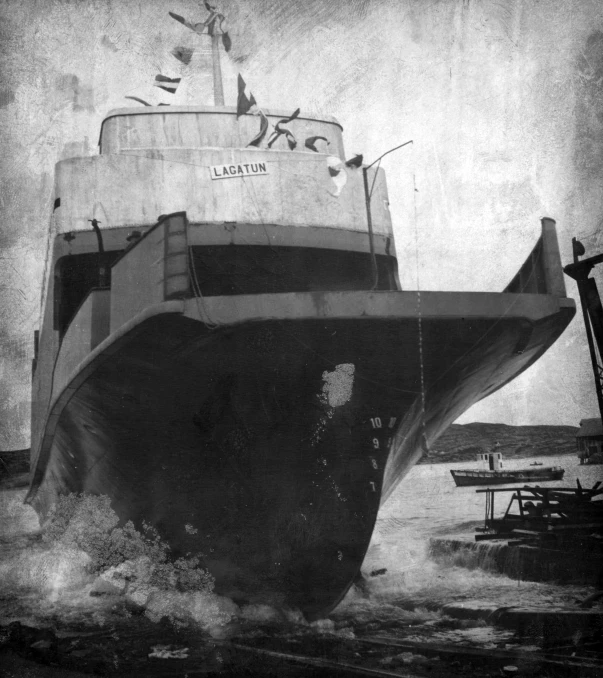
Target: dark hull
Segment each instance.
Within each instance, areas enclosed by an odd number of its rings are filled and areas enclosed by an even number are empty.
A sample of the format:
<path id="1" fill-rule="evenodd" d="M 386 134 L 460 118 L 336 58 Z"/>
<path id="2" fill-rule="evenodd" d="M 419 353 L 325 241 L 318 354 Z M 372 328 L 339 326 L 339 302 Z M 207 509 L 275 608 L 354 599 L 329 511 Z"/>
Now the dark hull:
<path id="1" fill-rule="evenodd" d="M 38 460 L 28 501 L 44 516 L 60 493 L 77 492 L 109 495 L 120 519 L 150 522 L 171 544 L 174 554 L 199 553 L 216 578 L 217 591 L 238 600 L 263 601 L 298 606 L 309 618 L 324 614 L 336 605 L 356 577 L 370 540 L 379 505 L 437 436 L 470 405 L 510 380 L 540 356 L 566 326 L 569 317 L 562 313 L 534 322 L 526 342 L 525 321 L 509 317 L 460 321 L 455 318 L 327 318 L 249 322 L 213 329 L 184 315 L 166 314 L 149 318 L 117 346 L 108 347 L 62 406 L 53 410 L 57 428 L 46 434 L 51 443 Z M 351 397 L 346 401 L 345 382 L 337 395 L 337 374 L 353 365 L 354 375 Z"/>
<path id="2" fill-rule="evenodd" d="M 451 470 L 456 486 L 497 485 L 532 482 L 539 481 L 541 482 L 559 480 L 563 478 L 564 474 L 564 470 L 559 468 L 542 468 L 540 469 L 526 469 L 519 471 L 481 471 Z"/>

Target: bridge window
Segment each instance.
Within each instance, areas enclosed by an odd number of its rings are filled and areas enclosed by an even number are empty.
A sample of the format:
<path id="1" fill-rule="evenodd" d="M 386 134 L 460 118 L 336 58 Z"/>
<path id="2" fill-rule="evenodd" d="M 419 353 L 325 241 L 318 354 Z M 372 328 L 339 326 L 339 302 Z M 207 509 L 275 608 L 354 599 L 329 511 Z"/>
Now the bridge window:
<path id="1" fill-rule="evenodd" d="M 58 260 L 55 268 L 54 287 L 54 328 L 63 336 L 74 316 L 90 290 L 99 287 L 100 273 L 101 266 L 108 270 L 108 276 L 110 276 L 110 266 L 122 251 L 113 251 L 100 254 L 96 252 L 64 256 Z"/>
<path id="2" fill-rule="evenodd" d="M 341 250 L 300 247 L 221 245 L 217 246 L 192 246 L 192 256 L 198 285 L 203 296 L 321 291 L 345 291 L 370 289 L 372 284 L 371 259 L 369 253 Z M 377 255 L 378 281 L 377 290 L 396 290 L 396 260 L 393 256 Z"/>

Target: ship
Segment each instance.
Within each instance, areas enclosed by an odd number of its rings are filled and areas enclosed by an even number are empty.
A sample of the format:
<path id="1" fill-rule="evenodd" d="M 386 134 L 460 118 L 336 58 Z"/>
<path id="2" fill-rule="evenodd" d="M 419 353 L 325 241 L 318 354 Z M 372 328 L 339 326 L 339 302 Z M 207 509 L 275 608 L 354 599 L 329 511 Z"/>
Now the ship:
<path id="1" fill-rule="evenodd" d="M 261 118 L 282 133 L 270 147 L 248 144 L 256 137 L 259 118 L 218 100 L 215 106 L 145 106 L 114 109 L 103 118 L 97 156 L 64 159 L 56 164 L 50 223 L 51 243 L 40 328 L 34 339 L 30 503 L 45 521 L 60 494 L 107 495 L 120 520 L 151 525 L 170 545 L 172 555 L 196 554 L 215 579 L 215 591 L 238 602 L 264 602 L 297 608 L 310 620 L 326 614 L 337 605 L 359 574 L 379 509 L 423 453 L 468 407 L 499 389 L 534 363 L 559 337 L 575 313 L 575 303 L 566 296 L 554 220 L 543 218 L 540 236 L 507 287 L 500 293 L 401 290 L 384 169 L 345 158 L 341 125 L 333 118 L 265 109 Z"/>
<path id="2" fill-rule="evenodd" d="M 451 474 L 457 487 L 484 485 L 500 485 L 533 482 L 537 481 L 542 482 L 560 480 L 564 477 L 564 468 L 557 466 L 545 467 L 539 462 L 532 462 L 530 466 L 536 466 L 540 468 L 503 469 L 502 456 L 501 452 L 487 452 L 477 454 L 477 461 L 482 463 L 483 468 L 477 469 L 470 469 L 450 470 Z"/>

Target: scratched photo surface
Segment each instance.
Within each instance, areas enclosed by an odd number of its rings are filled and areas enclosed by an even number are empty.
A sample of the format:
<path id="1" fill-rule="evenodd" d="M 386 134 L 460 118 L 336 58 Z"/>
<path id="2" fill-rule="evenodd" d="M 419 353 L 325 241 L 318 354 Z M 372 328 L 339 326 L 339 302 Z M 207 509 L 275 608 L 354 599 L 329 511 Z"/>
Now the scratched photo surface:
<path id="1" fill-rule="evenodd" d="M 401 290 L 424 292 L 503 292 L 541 237 L 541 218 L 555 219 L 563 266 L 573 261 L 572 237 L 582 242 L 587 257 L 603 252 L 603 6 L 599 0 L 509 0 L 223 0 L 212 19 L 220 38 L 224 106 L 242 107 L 252 146 L 326 152 L 322 135 L 295 138 L 288 129 L 304 118 L 335 118 L 343 128 L 346 165 L 330 155 L 325 180 L 333 202 L 345 191 L 345 177 L 382 157 L 389 199 L 379 193 L 372 208 L 391 215 Z M 52 256 L 55 163 L 68 158 L 97 156 L 102 119 L 117 108 L 213 106 L 212 49 L 199 35 L 207 29 L 208 9 L 193 0 L 4 0 L 0 12 L 0 451 L 26 450 L 31 444 L 31 389 L 35 331 L 40 330 Z M 533 457 L 533 466 L 564 465 L 566 482 L 590 487 L 602 477 L 602 466 L 580 466 L 575 453 L 575 436 L 580 420 L 599 416 L 590 356 L 575 281 L 565 276 L 566 295 L 578 302 L 576 317 L 547 352 L 514 380 L 463 413 L 442 444 L 422 446 L 426 457 L 381 505 L 359 579 L 330 619 L 314 630 L 357 629 L 363 624 L 438 624 L 441 607 L 472 596 L 506 605 L 517 605 L 517 581 L 451 565 L 450 554 L 429 553 L 428 541 L 483 519 L 483 496 L 468 488 L 461 503 L 449 473 L 475 464 L 475 453 L 502 444 L 511 458 Z M 57 613 L 58 584 L 93 586 L 78 574 L 79 561 L 40 583 L 40 555 L 14 552 L 8 556 L 6 587 L 26 585 L 36 592 L 21 618 L 41 623 L 51 614 L 83 624 L 67 600 Z M 316 395 L 328 418 L 352 398 L 356 366 L 343 359 L 319 378 Z M 6 539 L 40 529 L 33 508 L 21 506 L 26 487 L 0 497 L 0 506 L 7 516 Z M 560 605 L 587 596 L 588 589 L 539 585 L 522 594 L 534 606 L 550 600 Z M 260 162 L 232 169 L 216 162 L 210 169 L 218 184 L 240 181 L 259 182 L 271 172 Z M 391 417 L 373 412 L 370 439 L 383 447 Z M 91 228 L 87 220 L 109 221 L 107 208 L 93 202 L 75 231 Z M 242 612 L 226 593 L 217 607 L 220 624 Z M 109 614 L 74 592 L 71 600 L 96 621 Z M 508 636 L 488 630 L 474 642 L 482 648 L 510 640 Z M 282 112 L 281 125 L 264 130 L 260 110 Z M 294 340 L 289 344 L 292 362 L 303 357 Z M 557 428 L 503 430 L 493 424 L 521 427 L 545 426 Z M 145 616 L 153 622 L 161 619 L 161 605 Z M 378 343 L 386 362 L 389 348 L 382 336 Z M 603 268 L 592 272 L 602 290 Z M 248 622 L 265 613 L 248 610 Z M 335 548 L 334 559 L 345 560 L 345 554 Z M 469 432 L 457 425 L 479 424 Z"/>
<path id="2" fill-rule="evenodd" d="M 414 143 L 384 159 L 402 289 L 502 291 L 539 236 L 539 218 L 548 215 L 557 221 L 563 263 L 571 261 L 571 237 L 579 237 L 592 255 L 602 246 L 603 88 L 603 30 L 601 5 L 596 1 L 512 3 L 443 0 L 439 2 L 230 1 L 227 8 L 232 49 L 223 61 L 226 105 L 236 105 L 236 74 L 241 73 L 261 106 L 335 117 L 343 124 L 346 149 L 370 162 L 392 147 L 412 139 Z M 1 339 L 0 449 L 17 449 L 29 446 L 30 375 L 47 252 L 54 165 L 61 158 L 97 154 L 100 122 L 108 110 L 137 104 L 126 97 L 175 104 L 211 103 L 211 85 L 203 55 L 196 55 L 188 68 L 171 54 L 175 47 L 194 48 L 194 35 L 168 16 L 168 10 L 188 18 L 200 12 L 195 2 L 36 2 L 2 3 L 2 89 L 0 93 L 1 193 L 0 335 Z M 581 418 L 596 416 L 596 402 L 582 320 L 579 313 L 563 336 L 538 363 L 504 389 L 472 408 L 461 420 L 525 424 L 561 423 L 576 426 Z M 152 85 L 157 73 L 186 80 L 174 95 Z M 573 281 L 566 279 L 568 296 L 577 297 Z"/>

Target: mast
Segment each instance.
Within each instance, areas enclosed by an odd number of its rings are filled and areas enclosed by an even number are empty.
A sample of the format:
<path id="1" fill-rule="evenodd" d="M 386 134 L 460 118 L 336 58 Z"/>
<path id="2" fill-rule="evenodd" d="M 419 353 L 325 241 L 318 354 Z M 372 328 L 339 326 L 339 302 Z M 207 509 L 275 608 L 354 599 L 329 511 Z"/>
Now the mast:
<path id="1" fill-rule="evenodd" d="M 221 35 L 210 29 L 210 33 L 212 45 L 213 86 L 214 94 L 214 106 L 225 106 L 220 59 L 220 48 L 219 44 L 221 40 Z"/>
<path id="2" fill-rule="evenodd" d="M 200 36 L 210 35 L 211 45 L 213 80 L 214 106 L 224 106 L 224 97 L 220 57 L 220 41 L 222 42 L 226 51 L 230 50 L 231 43 L 228 31 L 224 28 L 225 16 L 217 11 L 217 8 L 205 0 L 204 4 L 209 14 L 205 21 L 194 23 L 173 12 L 167 12 L 171 17 Z M 173 79 L 158 75 L 156 79 L 160 81 L 159 86 L 169 92 L 174 93 L 181 78 Z M 187 55 L 180 54 L 178 48 L 171 53 L 184 63 L 189 64 L 193 50 L 189 50 Z M 133 97 L 128 96 L 146 105 L 150 105 Z M 171 86 L 160 84 L 167 81 Z"/>

